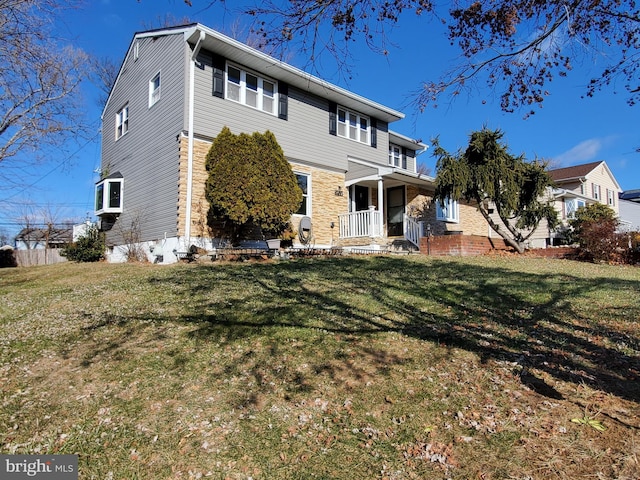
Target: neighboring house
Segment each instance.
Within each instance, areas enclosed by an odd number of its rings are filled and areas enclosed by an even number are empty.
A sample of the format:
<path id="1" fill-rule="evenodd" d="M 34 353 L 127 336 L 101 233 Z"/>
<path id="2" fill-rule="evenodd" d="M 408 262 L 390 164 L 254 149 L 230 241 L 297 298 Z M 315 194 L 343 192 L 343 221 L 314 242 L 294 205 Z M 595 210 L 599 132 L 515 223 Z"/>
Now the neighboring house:
<path id="1" fill-rule="evenodd" d="M 619 196 L 620 229 L 624 231 L 631 231 L 640 232 L 640 189 L 623 191 Z"/>
<path id="2" fill-rule="evenodd" d="M 577 209 L 598 202 L 609 206 L 619 217 L 620 209 L 618 198 L 621 188 L 605 161 L 599 161 L 569 167 L 550 170 L 549 172 L 556 185 L 552 192 L 562 225 L 567 226 L 569 220 L 573 218 Z M 550 232 L 550 242 L 554 244 L 562 241 L 562 227 L 555 232 Z"/>
<path id="3" fill-rule="evenodd" d="M 210 248 L 213 244 L 207 222 L 208 205 L 205 198 L 205 156 L 217 134 L 227 125 L 234 134 L 273 131 L 303 190 L 304 202 L 291 220 L 296 231 L 302 219 L 312 222 L 311 243 L 316 247 L 381 246 L 400 240 L 404 244 L 418 245 L 421 229 L 418 216 L 436 219 L 437 212 L 428 202 L 434 191 L 433 178 L 417 173 L 417 156 L 426 150 L 426 144 L 391 131 L 390 125 L 402 119 L 404 114 L 324 81 L 199 24 L 135 33 L 102 114 L 102 177 L 96 185 L 96 213 L 110 249 L 109 260 L 123 261 L 127 244 L 140 243 L 151 258 L 151 251 L 171 262 L 193 245 Z"/>
<path id="4" fill-rule="evenodd" d="M 72 241 L 73 228 L 53 228 L 49 229 L 33 228 L 23 228 L 18 234 L 15 239 L 16 250 L 28 250 L 43 249 L 47 248 L 54 249 L 62 248 Z"/>
<path id="5" fill-rule="evenodd" d="M 550 229 L 544 219 L 528 240 L 529 248 L 542 248 L 562 242 L 562 232 L 579 207 L 598 202 L 609 205 L 620 216 L 620 202 L 617 197 L 621 190 L 617 181 L 604 160 L 575 166 L 550 170 L 549 173 L 555 184 L 554 188 L 547 189 L 546 198 L 553 202 L 558 214 L 561 225 L 555 229 Z M 437 208 L 438 220 L 445 221 L 436 224 L 434 230 L 435 234 L 448 233 L 459 233 L 466 236 L 487 237 L 493 241 L 502 239 L 499 235 L 491 229 L 486 221 L 478 211 L 476 205 L 459 202 L 451 201 L 445 207 L 445 215 L 441 216 L 441 209 Z M 497 224 L 502 223 L 495 213 L 492 218 Z"/>

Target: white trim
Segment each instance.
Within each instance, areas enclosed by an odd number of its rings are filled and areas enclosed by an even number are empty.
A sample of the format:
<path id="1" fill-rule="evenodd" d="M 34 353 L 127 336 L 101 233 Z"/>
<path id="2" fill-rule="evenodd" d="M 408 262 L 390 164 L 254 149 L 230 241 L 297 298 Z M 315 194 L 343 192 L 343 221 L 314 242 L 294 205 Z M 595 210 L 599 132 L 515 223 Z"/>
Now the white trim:
<path id="1" fill-rule="evenodd" d="M 191 231 L 191 205 L 193 193 L 192 191 L 193 175 L 193 161 L 194 139 L 194 121 L 195 99 L 195 66 L 198 53 L 199 54 L 201 43 L 205 36 L 202 31 L 198 42 L 194 48 L 191 58 L 189 70 L 189 94 L 188 117 L 188 148 L 187 183 L 185 219 L 185 248 L 189 247 Z"/>

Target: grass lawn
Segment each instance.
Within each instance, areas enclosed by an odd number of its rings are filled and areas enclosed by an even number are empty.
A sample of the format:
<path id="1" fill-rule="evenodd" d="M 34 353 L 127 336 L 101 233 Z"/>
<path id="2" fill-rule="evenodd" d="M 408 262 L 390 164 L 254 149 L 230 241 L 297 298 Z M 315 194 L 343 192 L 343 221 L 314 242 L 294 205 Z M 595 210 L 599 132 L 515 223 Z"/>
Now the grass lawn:
<path id="1" fill-rule="evenodd" d="M 472 258 L 382 257 L 322 258 L 280 262 L 158 266 L 147 265 L 63 264 L 55 266 L 0 270 L 0 453 L 31 454 L 42 453 L 79 454 L 80 479 L 486 479 L 640 479 L 640 269 L 523 257 Z"/>

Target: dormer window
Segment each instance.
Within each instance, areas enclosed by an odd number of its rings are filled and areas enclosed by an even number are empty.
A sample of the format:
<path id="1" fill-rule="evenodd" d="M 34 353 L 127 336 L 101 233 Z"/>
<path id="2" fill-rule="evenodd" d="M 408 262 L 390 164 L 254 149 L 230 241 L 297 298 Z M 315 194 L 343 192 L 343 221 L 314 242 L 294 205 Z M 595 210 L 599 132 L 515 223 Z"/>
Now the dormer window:
<path id="1" fill-rule="evenodd" d="M 119 214 L 123 212 L 123 176 L 118 172 L 102 180 L 96 184 L 95 193 L 95 212 L 96 216 L 107 214 Z"/>

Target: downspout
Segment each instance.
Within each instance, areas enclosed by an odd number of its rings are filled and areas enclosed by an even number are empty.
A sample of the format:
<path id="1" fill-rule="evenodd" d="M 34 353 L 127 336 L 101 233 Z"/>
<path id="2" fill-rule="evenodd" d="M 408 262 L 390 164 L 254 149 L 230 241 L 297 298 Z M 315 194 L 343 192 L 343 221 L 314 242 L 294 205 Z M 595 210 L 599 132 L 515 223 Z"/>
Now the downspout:
<path id="1" fill-rule="evenodd" d="M 202 30 L 191 56 L 189 78 L 188 132 L 188 148 L 187 183 L 185 221 L 185 250 L 189 248 L 191 232 L 191 220 L 193 169 L 194 124 L 195 88 L 195 65 L 197 57 L 201 48 L 201 44 L 207 35 Z"/>

